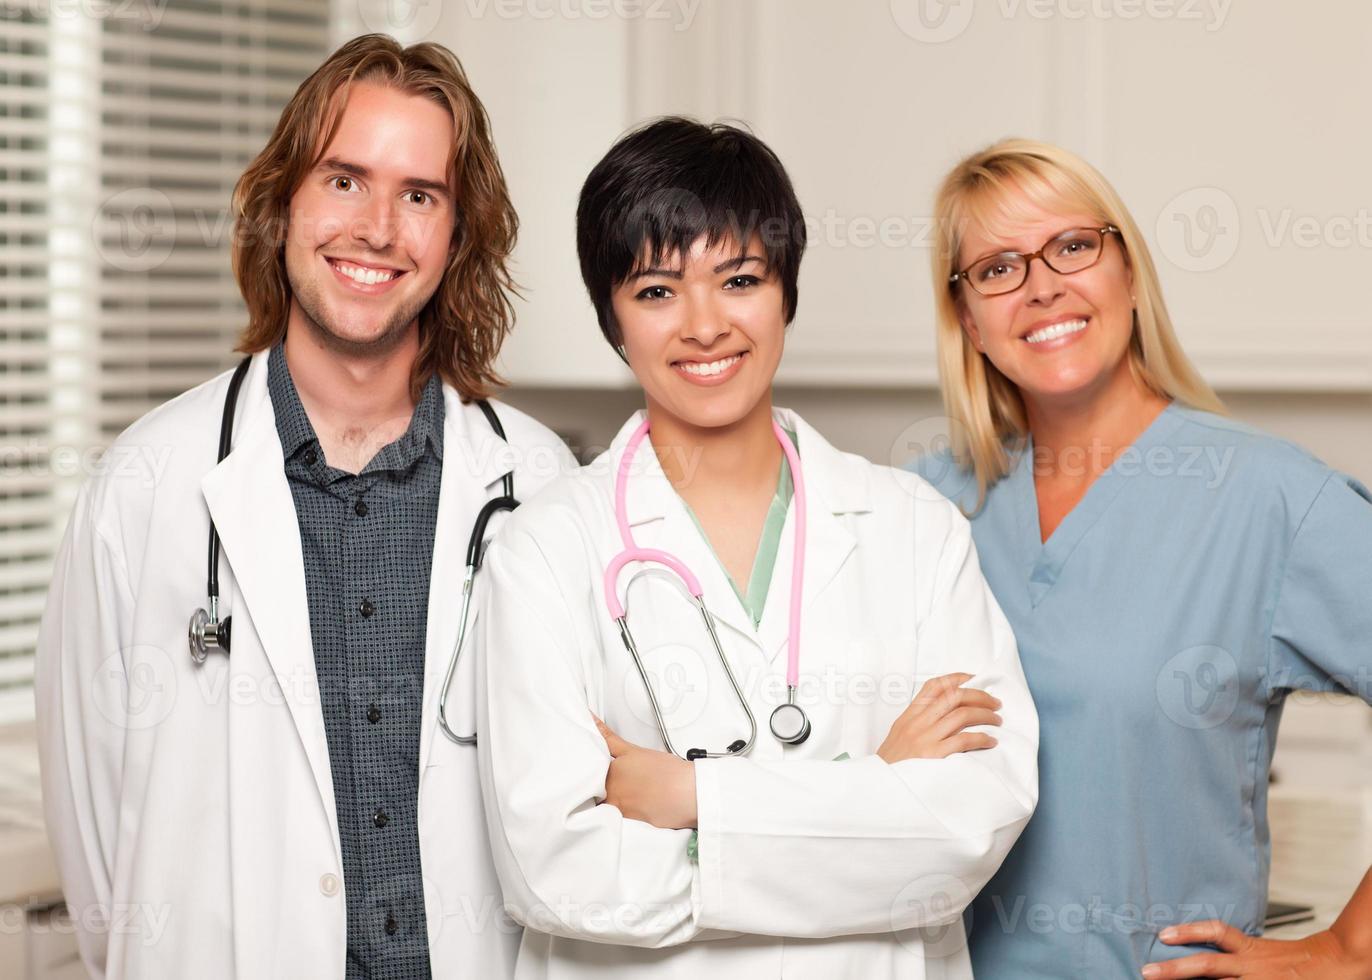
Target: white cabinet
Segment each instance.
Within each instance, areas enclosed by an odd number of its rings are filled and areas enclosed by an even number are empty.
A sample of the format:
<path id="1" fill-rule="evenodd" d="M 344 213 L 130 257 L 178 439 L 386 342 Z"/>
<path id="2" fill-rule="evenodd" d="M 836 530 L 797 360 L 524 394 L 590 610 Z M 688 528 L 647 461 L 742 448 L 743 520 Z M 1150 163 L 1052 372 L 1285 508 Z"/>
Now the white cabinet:
<path id="1" fill-rule="evenodd" d="M 1372 391 L 1372 340 L 1362 288 L 1372 272 L 1372 202 L 1366 190 L 1365 161 L 1372 157 L 1372 131 L 1362 124 L 1366 52 L 1372 44 L 1372 7 L 1322 0 L 1299 7 L 1214 0 L 873 0 L 606 1 L 559 4 L 449 4 L 433 36 L 458 50 L 489 108 L 524 226 L 519 274 L 530 290 L 504 363 L 516 382 L 563 385 L 621 385 L 627 375 L 598 339 L 575 265 L 572 215 L 581 181 L 615 136 L 639 119 L 667 112 L 743 119 L 778 151 L 794 179 L 811 224 L 811 247 L 803 265 L 800 311 L 782 370 L 782 382 L 836 386 L 933 384 L 935 377 L 929 254 L 929 212 L 938 178 L 962 155 L 1005 135 L 1037 136 L 1082 152 L 1115 183 L 1149 239 L 1182 340 L 1211 380 L 1227 388 Z"/>
<path id="2" fill-rule="evenodd" d="M 24 961 L 27 972 L 16 974 L 16 979 L 31 980 L 85 980 L 89 976 L 80 958 L 78 943 L 70 917 L 60 911 L 45 910 L 28 915 L 25 942 Z"/>
<path id="3" fill-rule="evenodd" d="M 39 783 L 39 769 L 33 726 L 0 726 L 0 980 L 78 980 L 86 975 L 78 954 L 74 927 L 69 918 L 51 913 L 51 906 L 57 904 L 60 886 L 44 829 Z"/>
<path id="4" fill-rule="evenodd" d="M 1010 32 L 989 23 L 995 12 L 982 3 L 971 26 L 977 64 L 968 63 L 968 42 L 924 43 L 906 33 L 905 11 L 886 3 L 830 3 L 823 0 L 767 0 L 753 5 L 752 97 L 745 116 L 778 153 L 792 175 L 809 221 L 810 243 L 802 268 L 799 314 L 788 342 L 781 381 L 828 385 L 936 383 L 930 263 L 932 197 L 941 175 L 965 152 L 1003 135 L 1045 132 L 1052 128 L 1051 66 L 1055 56 L 1051 26 L 1036 21 Z"/>
<path id="5" fill-rule="evenodd" d="M 1272 769 L 1275 782 L 1279 787 L 1312 792 L 1372 792 L 1372 713 L 1364 702 L 1350 695 L 1332 695 L 1298 691 L 1290 694 L 1284 707 Z"/>
<path id="6" fill-rule="evenodd" d="M 502 164 L 521 221 L 514 273 L 525 296 L 516 302 L 517 326 L 503 350 L 502 367 L 508 379 L 524 384 L 584 387 L 621 385 L 630 376 L 601 337 L 580 277 L 575 248 L 575 208 L 581 183 L 593 165 L 628 124 L 629 24 L 616 18 L 541 16 L 556 5 L 489 3 L 444 4 L 442 21 L 428 36 L 456 51 L 492 120 Z"/>
<path id="7" fill-rule="evenodd" d="M 1372 390 L 1372 333 L 1364 290 L 1372 275 L 1372 205 L 1366 162 L 1372 154 L 1372 131 L 1358 123 L 1368 90 L 1365 55 L 1372 45 L 1372 6 L 1322 0 L 1297 8 L 1279 4 L 1235 3 L 1215 26 L 1161 18 L 1108 22 L 1069 32 L 1071 48 L 1088 53 L 1082 65 L 1100 100 L 1075 134 L 1122 193 L 1153 242 L 1170 305 L 1183 339 L 1210 380 L 1231 387 Z"/>
<path id="8" fill-rule="evenodd" d="M 48 911 L 25 914 L 21 905 L 5 904 L 0 909 L 3 925 L 0 929 L 0 980 L 87 980 L 88 975 L 80 959 L 77 940 L 69 919 L 55 918 Z"/>

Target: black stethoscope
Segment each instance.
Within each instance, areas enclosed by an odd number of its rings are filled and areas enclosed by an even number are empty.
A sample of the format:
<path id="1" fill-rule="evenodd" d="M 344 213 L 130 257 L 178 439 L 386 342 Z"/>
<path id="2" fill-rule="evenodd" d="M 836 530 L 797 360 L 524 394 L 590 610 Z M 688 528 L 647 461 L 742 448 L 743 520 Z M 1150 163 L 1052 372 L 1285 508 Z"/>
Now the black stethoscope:
<path id="1" fill-rule="evenodd" d="M 441 730 L 453 741 L 462 744 L 476 744 L 477 734 L 463 735 L 454 731 L 447 720 L 447 699 L 467 630 L 475 575 L 480 566 L 484 552 L 486 527 L 494 514 L 501 511 L 512 511 L 520 505 L 514 494 L 513 470 L 502 476 L 502 494 L 487 501 L 477 514 L 468 542 L 458 634 L 445 678 L 440 691 L 438 706 L 438 718 Z M 508 441 L 502 426 L 492 407 L 484 400 L 474 402 L 479 407 L 493 431 L 504 441 Z"/>
<path id="2" fill-rule="evenodd" d="M 439 700 L 439 719 L 441 728 L 448 737 L 459 743 L 475 744 L 476 735 L 459 735 L 450 726 L 446 717 L 446 700 L 467 630 L 474 579 L 484 553 L 485 528 L 495 513 L 514 509 L 520 504 L 515 497 L 513 472 L 508 472 L 501 479 L 501 495 L 486 502 L 475 519 L 467 548 L 467 563 L 463 584 L 463 595 L 458 636 Z M 231 616 L 220 620 L 218 613 L 219 592 L 218 571 L 220 544 L 216 526 L 210 520 L 207 580 L 208 608 L 197 608 L 190 618 L 188 630 L 189 652 L 195 664 L 203 664 L 212 650 L 230 651 Z M 251 361 L 250 356 L 239 363 L 230 380 L 224 404 L 217 461 L 222 463 L 231 449 L 233 421 L 238 393 Z M 509 441 L 493 408 L 484 400 L 476 400 L 476 404 L 497 436 L 503 441 Z"/>
<path id="3" fill-rule="evenodd" d="M 188 630 L 188 643 L 191 657 L 196 665 L 204 664 L 210 651 L 222 649 L 227 654 L 230 649 L 231 616 L 220 620 L 218 613 L 219 589 L 218 581 L 219 537 L 212 518 L 210 522 L 207 577 L 208 611 L 202 607 L 195 610 L 190 618 Z M 252 359 L 248 357 L 242 360 L 236 368 L 229 382 L 221 423 L 217 463 L 222 463 L 231 448 L 233 419 L 238 393 Z"/>

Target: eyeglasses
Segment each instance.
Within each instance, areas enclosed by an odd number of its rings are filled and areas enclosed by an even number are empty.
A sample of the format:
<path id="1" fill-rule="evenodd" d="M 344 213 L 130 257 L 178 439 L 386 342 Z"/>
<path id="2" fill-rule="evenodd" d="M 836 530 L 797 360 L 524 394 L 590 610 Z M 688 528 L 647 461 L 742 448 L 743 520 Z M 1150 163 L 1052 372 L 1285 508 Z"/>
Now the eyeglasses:
<path id="1" fill-rule="evenodd" d="M 1049 269 L 1064 275 L 1079 272 L 1096 264 L 1102 254 L 1105 234 L 1120 234 L 1117 226 L 1107 225 L 1100 228 L 1077 228 L 1060 233 L 1034 252 L 1029 254 L 1007 251 L 980 258 L 965 269 L 950 276 L 949 285 L 964 282 L 982 295 L 995 296 L 1015 291 L 1026 282 L 1031 261 L 1039 257 Z"/>

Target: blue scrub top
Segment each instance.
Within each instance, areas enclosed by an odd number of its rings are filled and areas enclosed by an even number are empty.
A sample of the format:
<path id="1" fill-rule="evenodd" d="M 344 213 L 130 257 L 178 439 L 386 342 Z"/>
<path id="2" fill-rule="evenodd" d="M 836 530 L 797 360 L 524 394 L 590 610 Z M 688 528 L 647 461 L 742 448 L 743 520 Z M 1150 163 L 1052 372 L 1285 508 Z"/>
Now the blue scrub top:
<path id="1" fill-rule="evenodd" d="M 985 576 L 1016 634 L 1022 662 L 1041 719 L 1040 802 L 1021 839 L 968 913 L 972 961 L 977 980 L 1136 979 L 1142 964 L 1198 951 L 1158 942 L 1157 931 L 1172 922 L 1219 918 L 1256 935 L 1264 918 L 1270 857 L 1267 799 L 1268 773 L 1284 698 L 1290 690 L 1347 691 L 1372 702 L 1372 493 L 1292 445 L 1222 417 L 1172 405 L 1095 482 L 1046 543 L 1040 542 L 1031 445 L 1016 456 L 1013 471 L 993 487 L 971 526 Z M 943 453 L 925 456 L 911 466 L 965 511 L 976 505 L 976 480 Z"/>

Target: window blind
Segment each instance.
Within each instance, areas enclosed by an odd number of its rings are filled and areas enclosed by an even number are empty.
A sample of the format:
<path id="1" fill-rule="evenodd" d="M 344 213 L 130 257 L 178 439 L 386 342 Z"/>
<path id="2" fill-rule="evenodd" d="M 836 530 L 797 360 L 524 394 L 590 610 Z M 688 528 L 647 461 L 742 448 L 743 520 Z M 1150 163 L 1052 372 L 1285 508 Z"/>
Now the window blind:
<path id="1" fill-rule="evenodd" d="M 286 100 L 331 49 L 329 0 L 117 0 L 111 3 L 12 4 L 0 23 L 0 434 L 0 723 L 23 720 L 32 715 L 33 648 L 56 550 L 79 482 L 105 464 L 100 453 L 123 428 L 146 411 L 233 364 L 232 343 L 246 319 L 230 267 L 229 195 L 239 174 L 265 143 Z"/>

